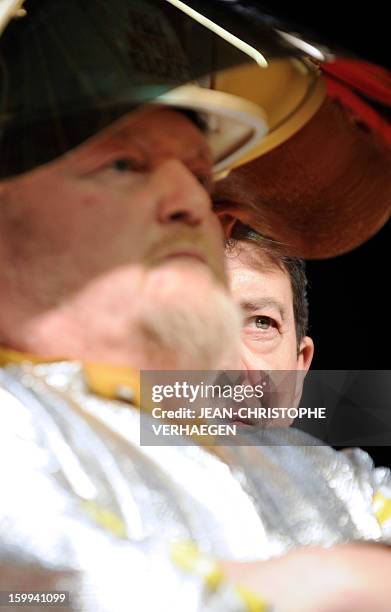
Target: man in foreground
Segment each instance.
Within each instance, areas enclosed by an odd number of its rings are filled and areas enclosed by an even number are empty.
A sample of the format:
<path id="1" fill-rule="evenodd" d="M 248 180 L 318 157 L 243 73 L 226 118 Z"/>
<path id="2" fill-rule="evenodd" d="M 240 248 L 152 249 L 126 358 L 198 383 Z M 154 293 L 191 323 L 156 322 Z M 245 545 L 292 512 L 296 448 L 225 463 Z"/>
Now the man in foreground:
<path id="1" fill-rule="evenodd" d="M 198 580 L 190 579 L 170 562 L 169 545 L 179 539 L 209 534 L 211 551 L 223 527 L 217 523 L 221 503 L 216 495 L 214 512 L 217 531 L 209 524 L 205 486 L 199 492 L 197 517 L 181 515 L 194 493 L 181 479 L 188 471 L 177 462 L 191 461 L 192 449 L 173 450 L 178 469 L 171 475 L 171 456 L 155 465 L 138 446 L 137 378 L 140 368 L 214 369 L 235 363 L 239 323 L 236 308 L 227 295 L 222 232 L 217 218 L 213 215 L 208 191 L 198 182 L 209 183 L 211 168 L 209 149 L 201 132 L 180 112 L 149 109 L 147 115 L 135 113 L 60 159 L 2 184 L 0 213 L 2 306 L 0 321 L 4 369 L 1 373 L 2 489 L 8 493 L 2 505 L 1 538 L 1 589 L 19 589 L 27 583 L 37 590 L 55 590 L 66 584 L 74 594 L 73 609 L 93 610 L 152 609 L 167 592 L 164 608 L 174 601 L 199 608 L 205 596 Z M 230 534 L 222 550 L 230 550 L 238 536 Z M 225 595 L 240 607 L 239 595 Z M 160 515 L 168 513 L 161 525 Z M 155 589 L 147 588 L 151 579 Z"/>

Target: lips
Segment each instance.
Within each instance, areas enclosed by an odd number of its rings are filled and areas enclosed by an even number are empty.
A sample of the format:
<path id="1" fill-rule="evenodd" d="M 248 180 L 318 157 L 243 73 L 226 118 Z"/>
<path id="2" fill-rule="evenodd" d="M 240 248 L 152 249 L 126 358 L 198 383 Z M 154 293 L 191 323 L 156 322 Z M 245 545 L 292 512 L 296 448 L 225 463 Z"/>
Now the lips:
<path id="1" fill-rule="evenodd" d="M 210 267 L 210 264 L 208 258 L 203 250 L 191 244 L 177 245 L 174 244 L 170 247 L 160 250 L 159 252 L 155 253 L 153 259 L 159 265 L 170 261 L 179 260 L 199 262 Z"/>
<path id="2" fill-rule="evenodd" d="M 201 263 L 208 264 L 208 263 L 207 259 L 205 255 L 199 252 L 195 251 L 177 251 L 172 253 L 171 253 L 162 258 L 164 261 L 179 258 L 190 259 L 194 259 L 201 262 Z"/>

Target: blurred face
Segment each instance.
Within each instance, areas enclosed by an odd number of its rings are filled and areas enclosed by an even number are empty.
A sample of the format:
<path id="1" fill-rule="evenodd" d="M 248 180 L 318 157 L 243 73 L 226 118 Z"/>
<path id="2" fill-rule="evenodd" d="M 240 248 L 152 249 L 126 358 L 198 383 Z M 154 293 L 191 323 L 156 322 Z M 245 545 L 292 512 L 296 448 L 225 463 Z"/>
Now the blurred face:
<path id="1" fill-rule="evenodd" d="M 227 254 L 227 266 L 231 292 L 243 315 L 241 350 L 242 368 L 249 370 L 308 370 L 313 354 L 313 344 L 311 339 L 307 337 L 303 338 L 298 345 L 295 326 L 292 289 L 288 274 L 270 261 L 257 245 L 241 242 L 233 252 Z"/>
<path id="2" fill-rule="evenodd" d="M 224 257 L 220 224 L 212 212 L 208 191 L 211 178 L 211 156 L 203 135 L 185 116 L 172 110 L 155 108 L 129 115 L 86 143 L 54 162 L 2 184 L 0 209 L 1 255 L 0 283 L 8 299 L 0 316 L 0 340 L 13 347 L 34 352 L 125 363 L 131 361 L 142 367 L 174 367 L 179 352 L 186 356 L 183 367 L 218 367 L 221 342 L 214 342 L 215 335 L 222 332 L 227 341 L 226 352 L 230 354 L 229 326 L 237 326 L 236 312 L 225 292 Z"/>

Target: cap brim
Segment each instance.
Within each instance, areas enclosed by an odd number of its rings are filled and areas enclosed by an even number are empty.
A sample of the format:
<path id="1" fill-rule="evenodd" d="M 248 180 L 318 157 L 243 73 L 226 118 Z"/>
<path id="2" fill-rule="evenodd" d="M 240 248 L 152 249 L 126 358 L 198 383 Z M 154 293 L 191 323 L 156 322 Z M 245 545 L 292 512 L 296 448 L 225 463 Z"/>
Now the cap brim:
<path id="1" fill-rule="evenodd" d="M 248 155 L 250 151 L 259 146 L 268 131 L 267 119 L 266 114 L 260 106 L 248 100 L 227 93 L 211 90 L 193 85 L 185 85 L 158 97 L 155 102 L 177 108 L 192 110 L 200 114 L 205 124 L 205 135 L 211 150 L 214 163 L 214 173 L 221 176 L 232 168 Z"/>

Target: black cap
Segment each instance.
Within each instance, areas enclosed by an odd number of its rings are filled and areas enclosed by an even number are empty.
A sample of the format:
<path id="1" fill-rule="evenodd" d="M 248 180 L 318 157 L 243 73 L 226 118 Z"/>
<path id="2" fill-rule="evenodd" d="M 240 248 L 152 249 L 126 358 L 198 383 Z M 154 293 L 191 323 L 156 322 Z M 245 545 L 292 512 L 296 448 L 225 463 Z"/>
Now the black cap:
<path id="1" fill-rule="evenodd" d="M 0 40 L 0 177 L 7 177 L 26 171 L 55 158 L 76 146 L 134 108 L 152 100 L 178 86 L 213 72 L 217 69 L 242 62 L 243 55 L 223 41 L 216 42 L 217 36 L 164 0 L 39 0 L 28 0 L 23 4 L 27 16 L 10 22 Z"/>

